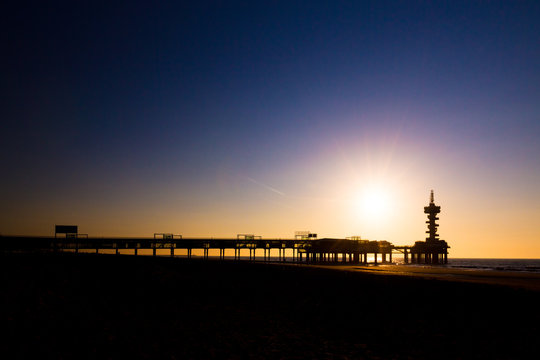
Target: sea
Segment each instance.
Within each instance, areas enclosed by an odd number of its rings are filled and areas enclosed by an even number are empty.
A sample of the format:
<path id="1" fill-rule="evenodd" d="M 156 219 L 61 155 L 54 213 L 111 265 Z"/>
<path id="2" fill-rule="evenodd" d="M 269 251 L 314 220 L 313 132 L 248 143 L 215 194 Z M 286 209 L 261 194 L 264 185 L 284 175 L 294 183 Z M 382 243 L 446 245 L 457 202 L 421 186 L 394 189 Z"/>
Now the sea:
<path id="1" fill-rule="evenodd" d="M 457 268 L 487 270 L 510 271 L 531 272 L 540 273 L 540 259 L 487 259 L 449 258 L 446 267 Z"/>
<path id="2" fill-rule="evenodd" d="M 485 270 L 508 271 L 529 272 L 540 273 L 540 259 L 493 259 L 481 258 L 483 259 L 475 258 L 448 258 L 448 265 L 437 265 L 452 268 L 458 268 L 476 270 Z M 393 263 L 403 264 L 403 260 L 400 258 L 396 258 Z"/>

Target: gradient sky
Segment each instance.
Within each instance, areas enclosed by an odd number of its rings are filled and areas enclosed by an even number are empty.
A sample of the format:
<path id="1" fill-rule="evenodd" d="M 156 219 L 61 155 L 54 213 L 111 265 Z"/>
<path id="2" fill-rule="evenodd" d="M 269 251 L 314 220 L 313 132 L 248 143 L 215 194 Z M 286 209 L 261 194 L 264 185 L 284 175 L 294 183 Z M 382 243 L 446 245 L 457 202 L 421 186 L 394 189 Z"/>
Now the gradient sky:
<path id="1" fill-rule="evenodd" d="M 184 5 L 155 2 L 41 2 L 37 4 L 22 1 L 2 8 L 2 49 L 0 161 L 0 234 L 52 235 L 54 224 L 79 224 L 79 230 L 92 236 L 115 235 L 151 236 L 155 232 L 172 232 L 190 236 L 234 236 L 238 233 L 252 233 L 266 237 L 292 237 L 295 230 L 310 230 L 322 237 L 360 236 L 402 245 L 425 239 L 425 207 L 434 188 L 436 203 L 442 207 L 439 235 L 449 243 L 453 257 L 540 257 L 540 1 L 359 1 L 190 2 Z M 381 199 L 375 211 L 366 210 L 366 198 Z"/>

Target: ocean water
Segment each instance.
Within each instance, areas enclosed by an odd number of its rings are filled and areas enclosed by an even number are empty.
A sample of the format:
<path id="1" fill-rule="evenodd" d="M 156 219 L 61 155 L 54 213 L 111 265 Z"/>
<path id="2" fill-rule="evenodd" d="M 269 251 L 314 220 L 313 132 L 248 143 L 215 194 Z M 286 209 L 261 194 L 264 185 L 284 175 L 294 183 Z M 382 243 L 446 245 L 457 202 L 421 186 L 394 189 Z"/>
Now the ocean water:
<path id="1" fill-rule="evenodd" d="M 476 270 L 516 271 L 540 273 L 540 259 L 491 259 L 469 258 L 448 258 L 448 265 L 436 265 L 452 268 L 456 268 Z M 397 264 L 403 264 L 403 258 L 399 255 L 394 257 L 393 262 Z M 417 264 L 422 266 L 424 264 Z"/>
<path id="2" fill-rule="evenodd" d="M 509 271 L 534 272 L 540 272 L 540 259 L 481 259 L 453 258 L 449 258 L 448 261 L 447 267 L 455 268 L 474 269 L 488 270 Z"/>

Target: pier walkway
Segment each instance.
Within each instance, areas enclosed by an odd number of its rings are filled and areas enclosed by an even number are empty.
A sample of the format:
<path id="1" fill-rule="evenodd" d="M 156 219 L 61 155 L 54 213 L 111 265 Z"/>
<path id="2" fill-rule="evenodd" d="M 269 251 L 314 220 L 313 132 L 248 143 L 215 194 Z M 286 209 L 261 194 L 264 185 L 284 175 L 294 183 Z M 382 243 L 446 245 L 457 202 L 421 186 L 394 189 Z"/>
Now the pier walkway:
<path id="1" fill-rule="evenodd" d="M 271 258 L 270 253 L 278 252 L 277 261 L 282 261 L 312 263 L 344 263 L 367 264 L 369 255 L 370 262 L 375 264 L 392 262 L 392 255 L 396 253 L 402 253 L 405 263 L 412 262 L 424 262 L 433 259 L 418 256 L 409 258 L 412 246 L 395 246 L 387 241 L 374 241 L 354 239 L 340 239 L 330 238 L 314 239 L 310 238 L 294 239 L 264 239 L 260 237 L 247 235 L 240 235 L 236 238 L 184 238 L 180 235 L 166 234 L 155 234 L 153 238 L 90 238 L 76 234 L 75 236 L 57 237 L 28 237 L 20 236 L 0 237 L 0 246 L 3 252 L 30 251 L 56 251 L 85 252 L 92 251 L 96 253 L 113 251 L 117 254 L 131 253 L 137 256 L 141 250 L 151 251 L 156 257 L 158 250 L 168 250 L 168 255 L 173 256 L 181 250 L 189 258 L 193 258 L 193 250 L 202 251 L 202 257 L 206 259 L 210 257 L 210 250 L 219 250 L 219 259 L 225 259 L 225 250 L 234 251 L 234 260 L 240 260 L 242 252 L 249 251 L 249 260 L 256 261 L 276 261 L 276 255 Z"/>

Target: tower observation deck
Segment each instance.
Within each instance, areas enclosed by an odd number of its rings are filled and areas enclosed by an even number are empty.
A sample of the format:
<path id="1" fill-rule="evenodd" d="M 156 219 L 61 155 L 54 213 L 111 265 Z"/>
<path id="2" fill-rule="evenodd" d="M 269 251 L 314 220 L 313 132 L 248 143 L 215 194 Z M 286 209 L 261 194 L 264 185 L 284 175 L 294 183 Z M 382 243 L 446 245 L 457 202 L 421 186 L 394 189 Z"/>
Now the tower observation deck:
<path id="1" fill-rule="evenodd" d="M 430 236 L 426 238 L 426 242 L 430 243 L 434 243 L 438 241 L 437 227 L 440 226 L 435 222 L 440 219 L 437 216 L 441 210 L 440 206 L 436 206 L 434 203 L 434 193 L 432 189 L 431 191 L 430 198 L 430 202 L 428 206 L 424 207 L 424 213 L 428 215 L 428 221 L 425 222 L 428 224 L 428 229 L 426 232 Z"/>
<path id="2" fill-rule="evenodd" d="M 449 247 L 445 240 L 440 240 L 437 231 L 438 225 L 436 221 L 439 220 L 438 215 L 441 211 L 441 207 L 434 204 L 434 193 L 431 189 L 430 202 L 424 209 L 424 213 L 427 214 L 428 219 L 426 222 L 428 229 L 426 232 L 429 236 L 423 241 L 417 241 L 411 249 L 412 261 L 414 263 L 423 263 L 432 264 L 447 263 L 448 248 Z"/>

